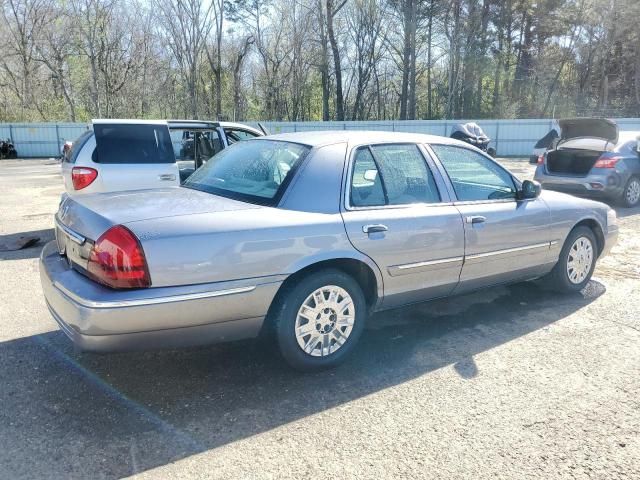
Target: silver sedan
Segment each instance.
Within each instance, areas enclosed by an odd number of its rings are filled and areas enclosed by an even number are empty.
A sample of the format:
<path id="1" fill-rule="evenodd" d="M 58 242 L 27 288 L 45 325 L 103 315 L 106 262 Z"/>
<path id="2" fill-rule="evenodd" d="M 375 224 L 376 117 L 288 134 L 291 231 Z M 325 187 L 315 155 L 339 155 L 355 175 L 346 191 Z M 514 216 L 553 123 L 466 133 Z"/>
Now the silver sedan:
<path id="1" fill-rule="evenodd" d="M 537 182 L 521 181 L 481 151 L 455 140 L 427 135 L 375 132 L 331 132 L 282 134 L 240 142 L 213 157 L 180 187 L 65 197 L 55 217 L 56 239 L 44 248 L 41 258 L 41 282 L 50 311 L 63 330 L 81 349 L 99 351 L 191 345 L 250 338 L 263 334 L 276 343 L 284 359 L 297 369 L 310 370 L 336 366 L 354 349 L 369 313 L 499 284 L 545 277 L 560 291 L 579 291 L 590 279 L 597 259 L 609 252 L 617 236 L 616 213 L 604 204 L 549 191 L 541 191 Z"/>

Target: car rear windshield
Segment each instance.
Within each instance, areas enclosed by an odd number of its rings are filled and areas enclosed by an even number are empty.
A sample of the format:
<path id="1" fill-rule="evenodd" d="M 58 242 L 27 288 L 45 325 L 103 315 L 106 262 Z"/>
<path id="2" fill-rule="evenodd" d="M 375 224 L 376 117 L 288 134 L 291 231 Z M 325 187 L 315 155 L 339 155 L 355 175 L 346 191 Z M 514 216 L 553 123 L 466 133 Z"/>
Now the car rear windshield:
<path id="1" fill-rule="evenodd" d="M 214 156 L 188 178 L 184 185 L 186 187 L 241 200 L 266 205 L 275 205 L 279 200 L 295 172 L 295 171 L 309 151 L 309 147 L 289 142 L 266 140 L 247 140 L 233 145 Z"/>
<path id="2" fill-rule="evenodd" d="M 143 125 L 137 124 L 94 124 L 97 148 L 93 160 L 98 163 L 109 164 L 139 164 L 174 163 L 175 159 L 169 131 L 166 125 L 147 124 Z"/>

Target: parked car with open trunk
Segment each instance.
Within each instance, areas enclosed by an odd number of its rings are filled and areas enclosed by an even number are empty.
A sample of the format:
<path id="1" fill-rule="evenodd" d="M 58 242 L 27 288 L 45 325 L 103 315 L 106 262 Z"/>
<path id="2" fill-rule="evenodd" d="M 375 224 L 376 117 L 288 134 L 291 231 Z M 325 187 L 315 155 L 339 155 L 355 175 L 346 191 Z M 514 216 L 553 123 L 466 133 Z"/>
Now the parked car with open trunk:
<path id="1" fill-rule="evenodd" d="M 559 119 L 560 137 L 555 147 L 539 157 L 538 165 L 534 177 L 546 189 L 601 199 L 606 199 L 620 202 L 623 206 L 632 207 L 640 204 L 640 154 L 638 150 L 638 140 L 640 132 L 619 132 L 615 122 L 605 119 L 586 119 Z"/>

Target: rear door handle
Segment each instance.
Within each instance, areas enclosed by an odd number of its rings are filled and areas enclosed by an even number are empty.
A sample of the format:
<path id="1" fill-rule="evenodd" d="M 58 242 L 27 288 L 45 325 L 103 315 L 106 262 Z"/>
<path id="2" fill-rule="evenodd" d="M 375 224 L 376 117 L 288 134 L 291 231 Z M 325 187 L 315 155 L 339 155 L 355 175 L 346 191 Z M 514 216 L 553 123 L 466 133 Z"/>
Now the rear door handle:
<path id="1" fill-rule="evenodd" d="M 174 174 L 160 174 L 159 176 L 158 174 L 158 179 L 162 181 L 175 181 L 176 179 L 176 175 Z"/>
<path id="2" fill-rule="evenodd" d="M 370 224 L 368 225 L 364 225 L 363 228 L 363 232 L 368 234 L 388 231 L 388 227 L 386 225 L 380 224 Z"/>
<path id="3" fill-rule="evenodd" d="M 483 223 L 486 221 L 486 217 L 482 216 L 467 216 L 466 219 L 466 223 L 475 224 Z"/>

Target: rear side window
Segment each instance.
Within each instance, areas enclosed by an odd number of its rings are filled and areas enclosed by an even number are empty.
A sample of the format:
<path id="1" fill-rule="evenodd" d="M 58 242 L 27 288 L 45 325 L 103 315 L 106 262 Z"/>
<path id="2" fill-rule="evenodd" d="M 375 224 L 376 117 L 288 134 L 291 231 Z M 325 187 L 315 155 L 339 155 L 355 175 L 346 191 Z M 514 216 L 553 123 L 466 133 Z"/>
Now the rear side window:
<path id="1" fill-rule="evenodd" d="M 94 129 L 97 147 L 93 160 L 98 163 L 109 164 L 139 164 L 174 163 L 175 159 L 169 131 L 167 125 L 94 124 Z"/>
<path id="2" fill-rule="evenodd" d="M 91 136 L 93 135 L 93 131 L 89 130 L 82 134 L 72 143 L 71 150 L 69 154 L 63 157 L 63 161 L 67 163 L 76 163 L 77 158 L 79 154 L 83 147 Z"/>
<path id="3" fill-rule="evenodd" d="M 441 200 L 433 176 L 417 146 L 413 144 L 389 144 L 368 147 L 359 149 L 355 155 L 351 185 L 351 205 L 357 207 L 392 205 L 403 205 L 419 203 L 436 203 Z"/>
<path id="4" fill-rule="evenodd" d="M 386 201 L 378 168 L 372 154 L 368 148 L 358 149 L 355 155 L 350 195 L 351 195 L 351 205 L 359 207 L 370 206 L 378 206 L 385 205 Z"/>
<path id="5" fill-rule="evenodd" d="M 513 179 L 509 173 L 493 161 L 478 153 L 466 148 L 447 145 L 430 145 L 446 170 L 453 185 L 458 201 L 473 201 L 507 199 L 515 199 L 516 191 Z"/>

